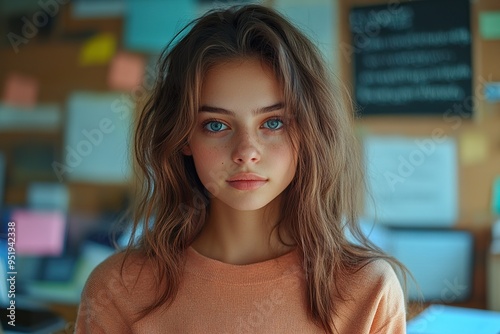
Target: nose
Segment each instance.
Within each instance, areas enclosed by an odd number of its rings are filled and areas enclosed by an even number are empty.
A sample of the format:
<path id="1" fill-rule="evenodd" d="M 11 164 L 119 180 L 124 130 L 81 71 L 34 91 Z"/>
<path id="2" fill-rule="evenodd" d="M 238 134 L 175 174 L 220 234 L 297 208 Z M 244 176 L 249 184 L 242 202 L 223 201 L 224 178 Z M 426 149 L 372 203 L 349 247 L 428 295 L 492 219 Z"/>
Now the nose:
<path id="1" fill-rule="evenodd" d="M 261 156 L 260 151 L 257 144 L 257 140 L 251 134 L 247 133 L 243 133 L 236 138 L 236 144 L 234 147 L 232 155 L 232 159 L 235 163 L 239 164 L 254 163 L 260 161 Z"/>

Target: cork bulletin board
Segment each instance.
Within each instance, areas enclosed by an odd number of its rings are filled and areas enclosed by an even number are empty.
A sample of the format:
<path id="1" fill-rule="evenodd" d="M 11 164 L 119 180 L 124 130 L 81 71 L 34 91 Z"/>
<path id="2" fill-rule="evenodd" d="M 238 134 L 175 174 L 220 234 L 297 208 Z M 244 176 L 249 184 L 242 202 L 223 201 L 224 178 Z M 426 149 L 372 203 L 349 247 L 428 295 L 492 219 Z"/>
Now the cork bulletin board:
<path id="1" fill-rule="evenodd" d="M 500 103 L 487 102 L 484 96 L 485 82 L 500 82 L 500 39 L 484 39 L 479 30 L 479 13 L 500 10 L 500 2 L 493 0 L 481 0 L 473 2 L 458 11 L 461 16 L 468 11 L 470 16 L 470 32 L 471 40 L 470 53 L 471 77 L 456 83 L 456 87 L 461 87 L 460 97 L 443 104 L 435 104 L 426 107 L 425 101 L 418 101 L 416 109 L 405 109 L 409 112 L 402 112 L 386 107 L 384 113 L 379 105 L 370 106 L 363 115 L 362 103 L 357 103 L 361 116 L 357 123 L 362 132 L 375 135 L 393 135 L 413 137 L 431 137 L 436 131 L 456 140 L 458 153 L 458 161 L 459 217 L 458 226 L 485 226 L 491 224 L 493 217 L 491 206 L 492 185 L 496 176 L 500 175 Z M 354 11 L 358 16 L 373 9 L 391 11 L 408 5 L 409 1 L 351 0 L 340 0 L 339 5 L 340 36 L 339 55 L 342 82 L 348 86 L 354 99 L 358 88 L 356 74 L 363 70 L 357 62 L 362 61 L 361 56 L 367 55 L 368 51 L 354 47 L 352 25 L 349 18 Z M 429 11 L 429 16 L 435 15 L 425 8 L 427 4 L 444 3 L 443 10 L 450 7 L 450 1 L 411 1 L 413 8 L 418 2 L 423 5 L 418 10 Z M 454 53 L 455 64 L 467 64 L 469 60 L 465 49 L 447 52 Z M 441 25 L 451 27 L 453 22 L 445 22 L 452 14 L 447 14 Z M 454 7 L 468 4 L 463 1 L 453 1 Z M 454 24 L 458 26 L 458 20 Z"/>

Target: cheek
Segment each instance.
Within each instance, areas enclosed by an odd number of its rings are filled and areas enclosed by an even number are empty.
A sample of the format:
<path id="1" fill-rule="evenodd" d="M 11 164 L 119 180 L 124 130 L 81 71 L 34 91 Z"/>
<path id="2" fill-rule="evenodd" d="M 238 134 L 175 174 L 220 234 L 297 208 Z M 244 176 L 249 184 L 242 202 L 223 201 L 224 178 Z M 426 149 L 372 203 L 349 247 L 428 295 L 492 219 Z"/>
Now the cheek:
<path id="1" fill-rule="evenodd" d="M 287 142 L 283 143 L 279 143 L 271 146 L 270 155 L 274 161 L 279 161 L 281 165 L 296 166 L 297 162 L 297 156 L 294 152 L 292 145 Z"/>
<path id="2" fill-rule="evenodd" d="M 217 153 L 216 150 L 208 147 L 204 147 L 197 146 L 193 148 L 192 147 L 192 152 L 194 160 L 202 161 L 206 159 L 207 159 L 211 160 L 211 156 L 212 157 L 218 154 Z"/>
<path id="3" fill-rule="evenodd" d="M 222 167 L 224 167 L 223 152 L 223 147 L 214 147 L 202 145 L 197 145 L 192 148 L 192 152 L 195 165 L 198 175 L 202 181 L 208 181 L 208 179 Z"/>

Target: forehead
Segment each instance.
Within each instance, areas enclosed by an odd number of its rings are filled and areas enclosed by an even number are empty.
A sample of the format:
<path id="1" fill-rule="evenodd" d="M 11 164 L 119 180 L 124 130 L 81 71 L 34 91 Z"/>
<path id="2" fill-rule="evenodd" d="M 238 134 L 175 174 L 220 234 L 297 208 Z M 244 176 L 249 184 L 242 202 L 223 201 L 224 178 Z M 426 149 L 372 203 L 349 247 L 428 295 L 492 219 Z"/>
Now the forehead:
<path id="1" fill-rule="evenodd" d="M 262 107 L 275 104 L 279 102 L 283 102 L 283 90 L 270 66 L 264 62 L 257 58 L 246 58 L 244 59 L 236 59 L 214 65 L 207 71 L 203 79 L 201 90 L 201 102 L 202 104 L 225 108 L 232 110 L 247 107 Z"/>

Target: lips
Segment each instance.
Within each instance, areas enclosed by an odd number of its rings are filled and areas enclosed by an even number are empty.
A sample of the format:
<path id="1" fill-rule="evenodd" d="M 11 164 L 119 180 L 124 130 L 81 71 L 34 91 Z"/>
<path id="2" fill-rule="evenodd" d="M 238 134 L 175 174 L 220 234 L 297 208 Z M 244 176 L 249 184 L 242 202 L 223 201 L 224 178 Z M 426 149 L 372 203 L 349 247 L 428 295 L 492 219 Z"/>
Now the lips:
<path id="1" fill-rule="evenodd" d="M 253 173 L 241 173 L 234 175 L 225 181 L 231 186 L 239 190 L 253 190 L 257 189 L 266 184 L 268 180 L 263 177 Z"/>
<path id="2" fill-rule="evenodd" d="M 239 173 L 235 175 L 226 180 L 229 182 L 238 181 L 267 181 L 267 179 L 256 174 L 252 173 Z"/>

